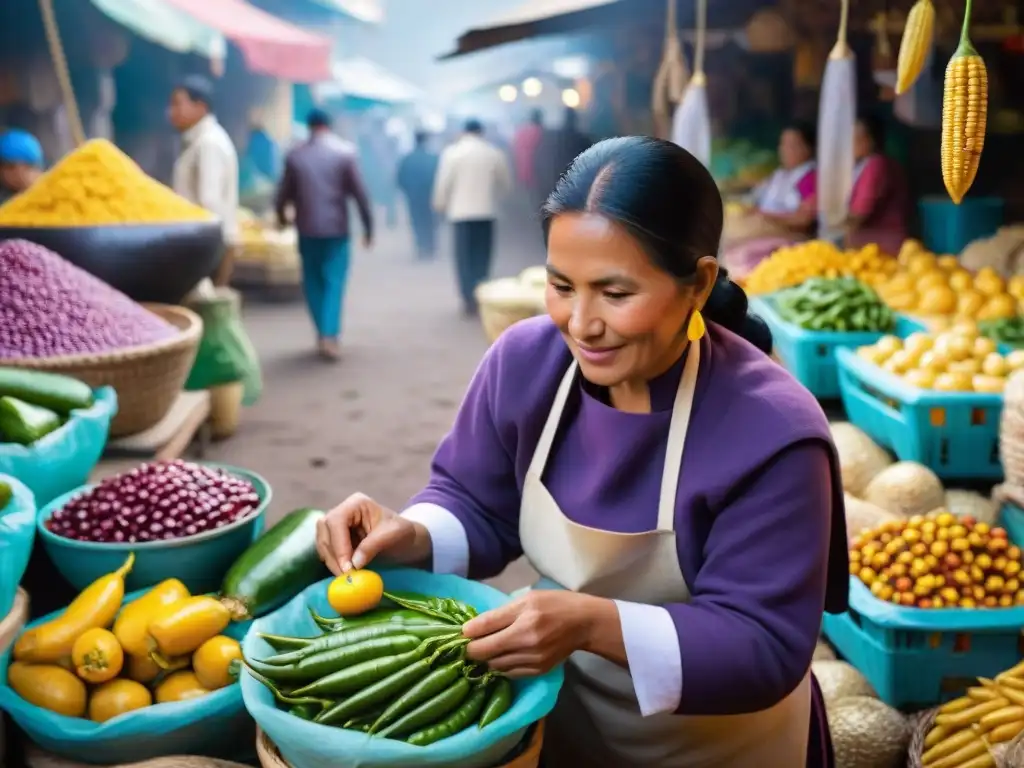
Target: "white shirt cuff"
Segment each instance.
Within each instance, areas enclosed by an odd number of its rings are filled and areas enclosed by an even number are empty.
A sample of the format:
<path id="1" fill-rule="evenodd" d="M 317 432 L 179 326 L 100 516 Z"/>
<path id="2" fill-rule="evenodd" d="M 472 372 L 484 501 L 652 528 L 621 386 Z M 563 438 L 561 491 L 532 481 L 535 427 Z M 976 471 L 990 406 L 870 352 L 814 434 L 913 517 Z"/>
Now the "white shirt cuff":
<path id="1" fill-rule="evenodd" d="M 453 574 L 466 577 L 469 569 L 469 543 L 465 528 L 456 516 L 444 508 L 432 503 L 421 503 L 413 505 L 402 512 L 402 516 L 425 527 L 431 539 L 432 549 L 432 569 L 434 573 Z"/>
<path id="2" fill-rule="evenodd" d="M 616 600 L 628 664 L 641 714 L 646 717 L 654 714 L 675 712 L 680 704 L 682 692 L 682 662 L 677 631 L 670 614 L 663 607 Z"/>

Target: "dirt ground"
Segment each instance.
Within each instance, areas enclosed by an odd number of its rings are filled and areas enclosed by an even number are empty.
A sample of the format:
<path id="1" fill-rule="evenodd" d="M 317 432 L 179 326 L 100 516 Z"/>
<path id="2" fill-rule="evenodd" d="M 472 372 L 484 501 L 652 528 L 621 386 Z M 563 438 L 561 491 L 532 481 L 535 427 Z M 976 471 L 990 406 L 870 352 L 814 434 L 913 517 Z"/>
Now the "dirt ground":
<path id="1" fill-rule="evenodd" d="M 299 506 L 329 507 L 357 490 L 398 509 L 425 483 L 435 445 L 449 428 L 467 384 L 487 346 L 479 321 L 461 316 L 446 231 L 442 235 L 438 258 L 432 263 L 415 262 L 409 231 L 403 222 L 393 231 L 383 230 L 371 250 L 356 249 L 344 315 L 342 362 L 330 366 L 312 356 L 314 336 L 303 304 L 264 304 L 246 301 L 245 322 L 262 360 L 266 388 L 260 402 L 244 413 L 242 427 L 234 437 L 211 448 L 208 458 L 249 468 L 267 477 L 274 490 L 270 521 Z M 543 249 L 538 225 L 520 211 L 499 223 L 494 276 L 513 275 L 528 265 L 543 263 Z M 529 568 L 516 563 L 495 584 L 509 590 L 531 581 Z"/>

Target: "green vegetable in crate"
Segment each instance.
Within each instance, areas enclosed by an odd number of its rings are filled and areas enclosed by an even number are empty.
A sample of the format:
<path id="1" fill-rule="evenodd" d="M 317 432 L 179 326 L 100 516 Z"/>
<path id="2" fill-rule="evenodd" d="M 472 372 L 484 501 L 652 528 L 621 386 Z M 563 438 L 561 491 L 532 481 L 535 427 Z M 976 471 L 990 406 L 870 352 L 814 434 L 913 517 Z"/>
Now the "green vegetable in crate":
<path id="1" fill-rule="evenodd" d="M 316 550 L 316 524 L 325 514 L 319 510 L 305 508 L 292 511 L 249 547 L 230 568 L 221 586 L 221 596 L 236 621 L 263 615 L 283 604 L 328 574 Z"/>
<path id="2" fill-rule="evenodd" d="M 1001 344 L 1024 349 L 1024 316 L 1019 315 L 1015 317 L 983 321 L 979 323 L 979 328 L 982 334 Z"/>
<path id="3" fill-rule="evenodd" d="M 13 491 L 10 485 L 4 481 L 0 481 L 0 512 L 2 512 L 10 502 L 13 496 Z"/>
<path id="4" fill-rule="evenodd" d="M 92 389 L 86 384 L 78 380 L 58 374 L 5 367 L 0 367 L 0 397 L 13 397 L 28 403 L 48 409 L 62 416 L 68 416 L 72 410 L 88 408 L 93 405 L 94 397 Z"/>
<path id="5" fill-rule="evenodd" d="M 31 445 L 59 428 L 62 423 L 61 417 L 56 413 L 48 409 L 28 403 L 15 397 L 5 396 L 0 398 L 0 442 L 7 442 L 25 445 Z"/>
<path id="6" fill-rule="evenodd" d="M 871 288 L 852 278 L 838 278 L 834 279 L 816 278 L 782 292 L 773 298 L 778 312 L 785 321 L 811 331 L 889 333 L 896 327 L 896 317 Z"/>

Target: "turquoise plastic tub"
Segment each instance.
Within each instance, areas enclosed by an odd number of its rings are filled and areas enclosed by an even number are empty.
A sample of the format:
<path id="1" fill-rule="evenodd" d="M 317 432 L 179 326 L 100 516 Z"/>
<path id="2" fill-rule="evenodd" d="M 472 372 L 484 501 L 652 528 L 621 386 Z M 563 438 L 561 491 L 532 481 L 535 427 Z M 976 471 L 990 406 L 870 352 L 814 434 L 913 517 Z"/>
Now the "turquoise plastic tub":
<path id="1" fill-rule="evenodd" d="M 1004 199 L 986 197 L 966 198 L 957 206 L 946 196 L 936 196 L 921 199 L 919 206 L 923 242 L 927 249 L 935 253 L 958 255 L 971 241 L 993 235 L 1004 222 Z"/>
<path id="2" fill-rule="evenodd" d="M 68 582 L 79 591 L 99 577 L 119 568 L 131 551 L 137 556 L 133 568 L 126 580 L 128 590 L 144 589 L 169 578 L 180 578 L 193 594 L 217 591 L 227 570 L 263 531 L 265 513 L 272 496 L 271 487 L 264 478 L 250 471 L 227 465 L 203 463 L 251 481 L 260 497 L 260 505 L 247 516 L 223 527 L 185 538 L 141 543 L 111 543 L 85 542 L 58 536 L 48 530 L 45 524 L 54 513 L 73 498 L 88 490 L 93 486 L 83 486 L 52 501 L 39 512 L 37 524 L 37 535 L 51 561 Z"/>
<path id="3" fill-rule="evenodd" d="M 192 754 L 237 760 L 252 753 L 255 737 L 253 725 L 245 710 L 239 685 L 232 685 L 197 699 L 187 701 L 156 705 L 122 715 L 103 723 L 60 715 L 28 703 L 7 686 L 7 671 L 11 660 L 9 650 L 0 657 L 0 706 L 34 743 L 52 754 L 77 762 L 105 765 L 130 763 L 173 755 Z M 229 625 L 225 633 L 240 640 L 244 637 L 250 622 Z M 126 595 L 125 603 L 141 598 L 145 590 Z M 30 623 L 31 627 L 56 618 L 59 612 Z"/>
<path id="4" fill-rule="evenodd" d="M 110 424 L 118 409 L 116 393 L 110 386 L 95 390 L 95 402 L 91 407 L 72 411 L 68 420 L 62 427 L 29 446 L 5 443 L 0 444 L 0 472 L 16 477 L 34 493 L 37 505 L 41 506 L 87 482 L 89 476 L 99 460 L 107 443 Z"/>
<path id="5" fill-rule="evenodd" d="M 35 536 L 37 509 L 33 494 L 25 485 L 15 478 L 0 473 L 0 480 L 8 484 L 13 492 L 12 498 L 0 511 L 0 619 L 7 616 L 13 605 L 16 593 L 29 561 Z"/>
<path id="6" fill-rule="evenodd" d="M 1020 546 L 1024 546 L 1024 509 L 1009 503 L 1005 503 L 1002 507 L 1000 513 L 1000 524 L 1006 529 L 1009 540 Z"/>
<path id="7" fill-rule="evenodd" d="M 269 690 L 244 672 L 240 682 L 245 704 L 252 717 L 279 749 L 284 759 L 294 768 L 410 768 L 414 766 L 434 766 L 438 768 L 490 768 L 501 765 L 522 740 L 531 725 L 545 717 L 554 706 L 563 681 L 563 668 L 558 667 L 544 676 L 514 681 L 515 695 L 511 709 L 484 730 L 472 727 L 454 736 L 425 747 L 417 747 L 395 740 L 368 736 L 359 732 L 320 725 L 300 719 L 278 708 Z M 256 620 L 242 645 L 246 658 L 262 659 L 274 652 L 258 633 L 300 636 L 313 636 L 320 633 L 309 614 L 310 606 L 322 615 L 337 615 L 327 604 L 326 593 L 330 578 L 309 587 L 279 610 Z M 482 612 L 508 602 L 511 597 L 487 585 L 451 575 L 435 574 L 413 569 L 379 569 L 387 590 L 417 592 L 463 600 Z"/>
<path id="8" fill-rule="evenodd" d="M 975 684 L 977 677 L 993 677 L 1021 660 L 1021 628 L 1024 624 L 1024 608 L 971 609 L 951 608 L 929 610 L 896 606 L 875 598 L 859 579 L 851 577 L 849 611 L 839 615 L 825 614 L 823 628 L 825 634 L 842 657 L 863 673 L 883 701 L 893 707 L 911 710 L 928 708 L 961 694 L 965 687 Z"/>
<path id="9" fill-rule="evenodd" d="M 772 296 L 750 298 L 750 310 L 761 317 L 772 331 L 774 351 L 787 369 L 818 399 L 835 399 L 840 397 L 840 388 L 835 355 L 836 350 L 842 348 L 855 348 L 872 344 L 886 334 L 880 333 L 819 332 L 807 330 L 784 320 L 776 310 Z M 915 331 L 923 330 L 923 326 L 905 317 L 897 316 L 896 335 L 905 336 Z"/>
<path id="10" fill-rule="evenodd" d="M 999 425 L 1003 402 L 1002 394 L 938 392 L 911 387 L 895 376 L 860 358 L 852 350 L 840 349 L 836 351 L 842 401 L 850 422 L 864 431 L 876 442 L 894 452 L 900 460 L 914 461 L 929 466 L 941 479 L 998 480 L 1004 476 L 999 451 Z"/>

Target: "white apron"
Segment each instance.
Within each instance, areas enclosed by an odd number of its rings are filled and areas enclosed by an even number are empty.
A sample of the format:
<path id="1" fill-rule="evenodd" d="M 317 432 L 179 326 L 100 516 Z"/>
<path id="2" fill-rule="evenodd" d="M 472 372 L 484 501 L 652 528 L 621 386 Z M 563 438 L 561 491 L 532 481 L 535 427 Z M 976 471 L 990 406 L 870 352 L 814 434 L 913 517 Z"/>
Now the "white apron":
<path id="1" fill-rule="evenodd" d="M 629 672 L 595 655 L 578 651 L 567 661 L 565 683 L 546 732 L 544 752 L 546 764 L 559 768 L 576 765 L 591 768 L 622 768 L 627 765 L 654 768 L 801 768 L 806 762 L 811 711 L 810 671 L 792 694 L 771 709 L 752 714 L 720 716 L 641 715 Z M 699 364 L 700 344 L 691 345 L 675 401 L 669 431 L 656 530 L 627 534 L 604 531 L 577 524 L 565 516 L 541 480 L 578 368 L 574 361 L 563 378 L 524 480 L 519 532 L 524 552 L 530 563 L 551 586 L 609 598 L 657 605 L 690 600 L 690 592 L 679 562 L 674 526 L 676 493 Z M 681 695 L 687 696 L 685 677 Z"/>
<path id="2" fill-rule="evenodd" d="M 781 168 L 775 171 L 759 192 L 757 196 L 757 205 L 760 210 L 766 213 L 779 214 L 787 214 L 795 212 L 800 208 L 802 200 L 799 189 L 799 183 L 815 166 L 814 160 L 808 162 L 789 170 Z"/>

